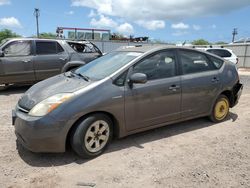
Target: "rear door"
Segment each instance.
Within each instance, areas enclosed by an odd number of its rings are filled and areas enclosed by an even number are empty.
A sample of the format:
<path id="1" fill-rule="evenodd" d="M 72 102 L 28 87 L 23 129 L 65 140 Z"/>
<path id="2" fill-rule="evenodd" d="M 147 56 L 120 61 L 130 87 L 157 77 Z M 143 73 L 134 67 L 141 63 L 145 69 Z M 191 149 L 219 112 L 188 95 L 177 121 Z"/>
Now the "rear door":
<path id="1" fill-rule="evenodd" d="M 35 43 L 35 50 L 36 54 L 34 58 L 34 65 L 36 80 L 42 80 L 53 76 L 61 73 L 61 70 L 65 63 L 67 63 L 68 59 L 68 54 L 58 42 L 56 41 L 37 40 Z"/>
<path id="2" fill-rule="evenodd" d="M 148 79 L 147 83 L 143 84 L 133 84 L 133 87 L 128 87 L 125 92 L 125 110 L 126 126 L 128 131 L 147 127 L 161 124 L 166 122 L 175 120 L 180 118 L 181 89 L 180 86 L 180 77 L 176 71 L 177 66 L 175 50 L 166 50 L 164 51 L 158 52 L 144 59 L 135 65 L 133 67 L 131 71 L 130 75 L 134 73 L 142 73 L 146 74 Z"/>
<path id="3" fill-rule="evenodd" d="M 181 103 L 182 118 L 186 118 L 200 115 L 201 114 L 207 114 L 210 110 L 219 91 L 221 87 L 221 80 L 218 69 L 216 69 L 215 65 L 210 61 L 204 53 L 199 52 L 192 50 L 179 50 L 178 53 L 181 64 L 182 72 L 181 80 L 182 94 L 182 105 Z"/>
<path id="4" fill-rule="evenodd" d="M 6 44 L 2 49 L 4 53 L 4 57 L 0 57 L 1 70 L 0 71 L 0 83 L 10 83 L 27 82 L 31 82 L 35 81 L 35 78 L 33 66 L 33 60 L 32 41 L 30 40 L 18 40 Z"/>

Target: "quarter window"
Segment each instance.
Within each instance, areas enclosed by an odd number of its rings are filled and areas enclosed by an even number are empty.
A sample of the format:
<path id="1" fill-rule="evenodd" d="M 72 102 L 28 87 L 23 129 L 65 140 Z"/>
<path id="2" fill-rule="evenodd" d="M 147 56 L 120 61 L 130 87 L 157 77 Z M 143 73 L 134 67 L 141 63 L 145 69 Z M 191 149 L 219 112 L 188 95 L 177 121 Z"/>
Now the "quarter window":
<path id="1" fill-rule="evenodd" d="M 209 56 L 209 58 L 217 69 L 218 69 L 223 65 L 224 61 L 218 58 L 212 57 L 214 56 Z"/>
<path id="2" fill-rule="evenodd" d="M 31 54 L 31 41 L 16 41 L 14 42 L 13 42 L 7 45 L 3 50 L 6 57 L 11 56 L 27 56 Z"/>
<path id="3" fill-rule="evenodd" d="M 114 82 L 115 85 L 120 86 L 124 86 L 127 74 L 128 71 L 125 72 L 118 77 Z"/>
<path id="4" fill-rule="evenodd" d="M 61 45 L 57 42 L 56 41 L 57 47 L 57 53 L 65 52 L 64 51 L 64 50 Z"/>
<path id="5" fill-rule="evenodd" d="M 168 50 L 170 51 L 165 51 L 158 53 L 143 60 L 134 66 L 133 71 L 133 73 L 143 73 L 147 75 L 147 79 L 150 80 L 161 79 L 170 77 L 175 76 L 175 62 L 176 64 L 175 52 L 171 50 L 172 51 Z"/>
<path id="6" fill-rule="evenodd" d="M 180 50 L 179 53 L 180 58 L 182 65 L 182 70 L 183 74 L 187 74 L 194 73 L 202 72 L 212 70 L 214 69 L 214 67 L 207 58 L 204 54 L 198 52 L 192 51 L 188 51 Z"/>

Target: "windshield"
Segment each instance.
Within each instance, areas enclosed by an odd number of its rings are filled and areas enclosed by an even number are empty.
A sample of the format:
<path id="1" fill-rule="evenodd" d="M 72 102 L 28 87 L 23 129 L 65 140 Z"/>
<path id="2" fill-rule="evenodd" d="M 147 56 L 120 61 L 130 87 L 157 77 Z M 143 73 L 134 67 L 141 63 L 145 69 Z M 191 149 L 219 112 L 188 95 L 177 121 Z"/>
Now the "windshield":
<path id="1" fill-rule="evenodd" d="M 80 74 L 87 77 L 91 80 L 100 80 L 110 75 L 128 63 L 132 60 L 141 55 L 143 53 L 137 52 L 112 52 L 110 53 L 92 61 L 89 63 L 75 70 L 75 74 Z"/>
<path id="2" fill-rule="evenodd" d="M 0 46 L 0 47 L 4 45 L 2 44 L 4 44 L 11 39 L 5 39 L 1 41 Z"/>

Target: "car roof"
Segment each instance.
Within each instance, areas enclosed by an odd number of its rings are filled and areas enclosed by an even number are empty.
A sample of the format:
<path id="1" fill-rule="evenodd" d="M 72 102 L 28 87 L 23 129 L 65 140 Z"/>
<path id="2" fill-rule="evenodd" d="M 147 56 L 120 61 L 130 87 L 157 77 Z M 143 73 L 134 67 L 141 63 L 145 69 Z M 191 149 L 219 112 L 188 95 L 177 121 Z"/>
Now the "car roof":
<path id="1" fill-rule="evenodd" d="M 129 52 L 140 52 L 146 55 L 147 54 L 153 53 L 159 51 L 159 50 L 174 49 L 182 49 L 187 50 L 194 51 L 206 54 L 210 56 L 217 57 L 215 58 L 220 59 L 224 61 L 224 59 L 216 55 L 200 49 L 188 47 L 165 45 L 159 45 L 155 44 L 157 45 L 147 45 L 129 46 L 125 46 L 121 47 L 114 51 Z"/>
<path id="2" fill-rule="evenodd" d="M 77 43 L 91 43 L 88 41 L 77 41 L 65 39 L 56 39 L 44 38 L 40 38 L 29 37 L 25 38 L 10 38 L 9 40 L 13 41 L 18 40 L 30 40 L 45 41 L 49 41 L 47 40 L 52 41 L 63 41 L 70 42 L 74 43 L 72 42 Z"/>
<path id="3" fill-rule="evenodd" d="M 117 49 L 116 51 L 120 51 L 135 52 L 140 52 L 144 53 L 149 52 L 162 50 L 169 49 L 179 49 L 192 50 L 194 51 L 206 53 L 207 52 L 202 51 L 199 49 L 187 47 L 182 47 L 170 45 L 157 45 L 159 44 L 152 45 L 148 44 L 150 45 L 145 45 L 129 46 L 123 46 Z"/>

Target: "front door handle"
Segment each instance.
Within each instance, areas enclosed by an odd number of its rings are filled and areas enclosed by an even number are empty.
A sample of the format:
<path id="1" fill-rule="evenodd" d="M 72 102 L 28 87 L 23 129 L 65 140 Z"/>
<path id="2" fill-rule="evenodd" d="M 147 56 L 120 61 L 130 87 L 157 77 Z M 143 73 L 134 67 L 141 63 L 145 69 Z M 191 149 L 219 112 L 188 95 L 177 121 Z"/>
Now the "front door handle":
<path id="1" fill-rule="evenodd" d="M 22 62 L 26 63 L 31 62 L 31 60 L 22 60 Z"/>
<path id="2" fill-rule="evenodd" d="M 219 78 L 215 77 L 213 77 L 211 81 L 214 82 L 219 82 Z"/>
<path id="3" fill-rule="evenodd" d="M 171 85 L 169 88 L 169 90 L 175 91 L 181 87 L 178 85 Z"/>
<path id="4" fill-rule="evenodd" d="M 67 60 L 67 58 L 58 58 L 63 61 Z"/>

